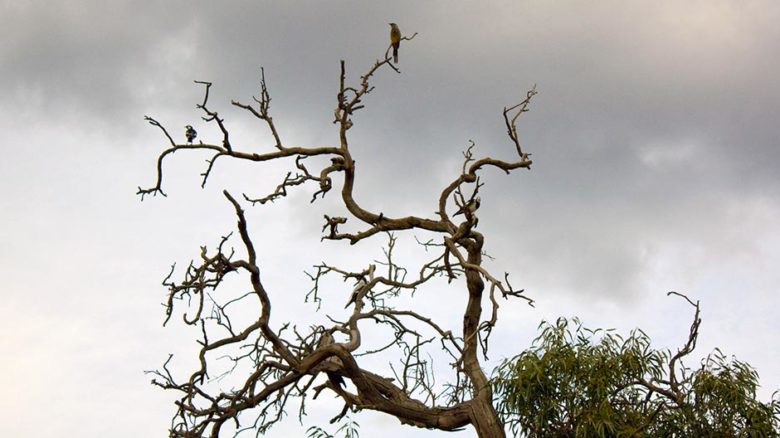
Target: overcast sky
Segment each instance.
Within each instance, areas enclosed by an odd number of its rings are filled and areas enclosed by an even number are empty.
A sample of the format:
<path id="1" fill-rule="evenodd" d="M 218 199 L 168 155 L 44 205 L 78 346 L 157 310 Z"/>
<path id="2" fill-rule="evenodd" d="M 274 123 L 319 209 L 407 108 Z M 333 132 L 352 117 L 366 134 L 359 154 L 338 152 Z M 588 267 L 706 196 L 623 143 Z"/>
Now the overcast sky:
<path id="1" fill-rule="evenodd" d="M 173 323 L 163 330 L 165 289 L 159 284 L 173 262 L 182 264 L 235 228 L 235 219 L 220 192 L 224 188 L 257 196 L 270 192 L 287 169 L 282 163 L 263 167 L 219 165 L 205 190 L 198 185 L 206 156 L 178 154 L 167 164 L 166 197 L 138 199 L 135 188 L 154 184 L 155 160 L 166 140 L 142 118 L 153 115 L 183 140 L 183 125 L 193 124 L 205 141 L 219 142 L 218 131 L 202 122 L 195 108 L 203 92 L 192 80 L 213 80 L 211 102 L 232 128 L 235 149 L 264 152 L 273 146 L 264 127 L 229 105 L 231 99 L 247 102 L 256 94 L 259 69 L 263 66 L 273 99 L 271 112 L 287 145 L 328 145 L 338 141 L 332 120 L 340 59 L 345 59 L 352 83 L 386 50 L 390 20 L 417 38 L 400 46 L 400 75 L 382 70 L 355 123 L 350 147 L 358 162 L 358 199 L 373 210 L 430 216 L 441 188 L 457 174 L 461 153 L 473 139 L 477 154 L 511 159 L 512 146 L 505 134 L 500 109 L 519 101 L 535 83 L 539 92 L 520 124 L 521 140 L 535 162 L 531 171 L 485 173 L 480 224 L 496 273 L 511 272 L 514 286 L 526 289 L 538 306 L 533 309 L 518 303 L 503 305 L 490 364 L 526 348 L 540 320 L 577 315 L 590 327 L 643 328 L 659 348 L 675 348 L 685 342 L 692 311 L 682 300 L 665 297 L 673 289 L 702 302 L 701 338 L 692 365 L 716 347 L 757 367 L 763 400 L 780 387 L 778 309 L 780 305 L 780 85 L 780 3 L 773 1 L 502 2 L 396 1 L 371 6 L 368 2 L 36 1 L 1 0 L 0 5 L 0 148 L 0 386 L 3 436 L 164 437 L 173 411 L 172 395 L 152 387 L 143 371 L 160 366 L 171 352 L 182 367 L 190 363 L 197 332 Z M 267 281 L 276 297 L 275 322 L 297 317 L 308 287 L 303 270 L 326 258 L 359 270 L 379 256 L 381 240 L 352 248 L 319 241 L 321 214 L 336 211 L 336 197 L 310 207 L 311 186 L 276 204 L 247 209 Z M 438 436 L 438 432 L 414 431 L 385 416 L 362 413 L 355 417 L 365 436 Z M 419 303 L 449 303 L 435 311 L 456 330 L 462 317 L 459 292 L 444 288 L 420 294 Z M 301 427 L 293 418 L 273 430 L 271 436 L 303 436 L 305 428 L 337 413 L 341 406 L 322 402 Z M 347 292 L 333 292 L 335 317 Z M 470 429 L 453 436 L 474 436 Z"/>

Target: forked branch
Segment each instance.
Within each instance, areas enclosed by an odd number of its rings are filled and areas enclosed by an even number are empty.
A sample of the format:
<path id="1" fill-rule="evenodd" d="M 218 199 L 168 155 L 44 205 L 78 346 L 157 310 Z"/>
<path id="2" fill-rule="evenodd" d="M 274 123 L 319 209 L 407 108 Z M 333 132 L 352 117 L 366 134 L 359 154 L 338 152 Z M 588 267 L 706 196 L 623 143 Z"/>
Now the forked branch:
<path id="1" fill-rule="evenodd" d="M 344 418 L 347 412 L 368 409 L 388 413 L 408 425 L 454 431 L 471 423 L 481 437 L 502 437 L 504 432 L 492 405 L 492 393 L 477 353 L 487 354 L 489 338 L 499 319 L 497 294 L 534 302 L 509 284 L 508 273 L 501 280 L 482 265 L 484 236 L 477 231 L 482 171 L 493 166 L 507 173 L 532 164 L 520 146 L 516 123 L 536 93 L 532 88 L 521 103 L 504 109 L 504 121 L 518 157 L 507 160 L 474 156 L 474 141 L 467 148 L 460 174 L 442 189 L 434 217 L 368 211 L 353 195 L 357 169 L 347 134 L 358 111 L 365 108 L 367 97 L 374 89 L 372 79 L 387 66 L 400 73 L 387 53 L 373 64 L 354 86 L 348 85 L 345 61 L 340 62 L 339 88 L 333 122 L 338 126 L 338 146 L 284 146 L 270 111 L 271 98 L 262 68 L 258 94 L 251 106 L 232 100 L 232 104 L 266 123 L 274 143 L 264 148 L 232 144 L 227 122 L 209 105 L 211 82 L 195 81 L 205 87 L 203 101 L 196 107 L 205 113 L 204 122 L 216 124 L 222 134 L 219 142 L 178 143 L 162 124 L 149 116 L 145 120 L 162 130 L 170 145 L 158 155 L 156 184 L 137 193 L 141 195 L 163 193 L 164 159 L 177 151 L 204 151 L 211 154 L 202 178 L 204 186 L 220 157 L 259 163 L 287 160 L 295 164 L 279 184 L 260 198 L 243 194 L 244 201 L 257 206 L 286 197 L 289 189 L 313 182 L 317 187 L 310 201 L 323 197 L 339 182 L 340 199 L 348 215 L 326 215 L 321 239 L 357 243 L 383 232 L 389 239 L 383 258 L 354 271 L 322 263 L 310 275 L 314 285 L 304 299 L 322 303 L 321 280 L 328 274 L 340 275 L 345 283 L 343 299 L 349 298 L 341 320 L 328 315 L 329 322 L 302 329 L 287 323 L 272 325 L 272 296 L 261 279 L 258 250 L 250 237 L 246 214 L 239 201 L 226 191 L 222 192 L 235 211 L 242 256 L 227 247 L 231 234 L 223 237 L 213 253 L 202 246 L 199 259 L 188 264 L 181 281 L 173 281 L 174 267 L 163 282 L 168 289 L 166 323 L 183 301 L 188 307 L 181 313 L 185 323 L 200 328 L 199 367 L 184 381 L 177 380 L 164 363 L 163 370 L 154 372 L 156 385 L 179 392 L 176 417 L 170 431 L 172 437 L 218 436 L 224 425 L 235 422 L 237 428 L 250 427 L 262 433 L 279 421 L 294 398 L 300 403 L 299 415 L 304 415 L 307 395 L 330 391 L 343 402 L 343 408 L 333 419 Z M 439 277 L 446 277 L 449 282 L 465 277 L 467 295 L 461 328 L 453 329 L 417 309 L 400 310 L 394 301 L 401 296 L 410 296 Z M 403 267 L 393 257 L 399 232 L 418 230 L 430 232 L 437 237 L 420 244 L 433 255 L 415 269 Z M 395 379 L 365 368 L 365 357 L 395 350 L 399 360 L 391 364 Z M 454 370 L 448 383 L 440 386 L 432 372 L 432 346 L 440 347 Z M 242 276 L 251 286 L 251 291 L 232 296 L 221 287 L 227 275 Z M 374 348 L 365 345 L 364 327 L 376 326 L 388 336 Z M 242 325 L 231 313 L 238 306 L 256 309 L 256 318 Z M 238 384 L 222 388 L 215 384 L 228 375 L 239 377 Z M 484 318 L 482 304 L 486 291 L 493 309 Z M 217 372 L 216 356 L 229 361 L 230 366 Z M 326 382 L 314 383 L 322 374 Z M 453 205 L 460 211 L 449 215 Z M 357 230 L 345 230 L 354 224 Z"/>

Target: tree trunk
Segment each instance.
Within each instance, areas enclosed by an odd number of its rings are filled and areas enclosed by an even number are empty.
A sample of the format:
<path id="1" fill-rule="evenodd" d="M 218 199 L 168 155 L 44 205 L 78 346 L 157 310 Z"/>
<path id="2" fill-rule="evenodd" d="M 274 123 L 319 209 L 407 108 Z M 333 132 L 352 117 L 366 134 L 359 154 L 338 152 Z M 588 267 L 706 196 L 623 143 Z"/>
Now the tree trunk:
<path id="1" fill-rule="evenodd" d="M 478 360 L 478 331 L 481 314 L 481 303 L 484 290 L 484 283 L 479 272 L 473 269 L 467 269 L 466 274 L 469 293 L 469 299 L 464 317 L 463 330 L 465 342 L 464 355 L 464 368 L 471 381 L 474 392 L 472 403 L 471 419 L 478 436 L 482 438 L 505 438 L 504 428 L 492 404 L 492 388 Z M 468 253 L 468 263 L 479 266 L 481 262 L 481 243 L 475 239 L 467 249 Z"/>

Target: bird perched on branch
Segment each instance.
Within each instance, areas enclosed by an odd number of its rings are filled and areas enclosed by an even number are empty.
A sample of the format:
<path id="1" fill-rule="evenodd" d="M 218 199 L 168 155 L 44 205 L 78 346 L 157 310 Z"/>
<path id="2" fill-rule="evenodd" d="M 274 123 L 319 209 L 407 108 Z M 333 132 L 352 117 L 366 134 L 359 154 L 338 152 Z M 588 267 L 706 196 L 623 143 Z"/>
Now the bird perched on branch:
<path id="1" fill-rule="evenodd" d="M 349 307 L 351 304 L 355 303 L 360 295 L 363 291 L 367 284 L 367 281 L 365 277 L 361 277 L 355 286 L 352 292 L 349 302 L 346 304 L 345 309 Z"/>
<path id="2" fill-rule="evenodd" d="M 317 348 L 324 347 L 333 344 L 335 341 L 331 332 L 327 330 L 323 330 L 322 334 L 319 339 L 317 343 Z M 344 380 L 342 376 L 333 372 L 326 372 L 329 380 L 334 386 L 345 387 L 346 385 Z M 330 357 L 327 361 L 337 361 L 341 361 L 337 358 Z"/>
<path id="3" fill-rule="evenodd" d="M 189 144 L 192 144 L 196 137 L 197 137 L 197 133 L 195 129 L 190 125 L 186 125 L 186 129 L 185 134 L 187 140 Z"/>
<path id="4" fill-rule="evenodd" d="M 349 301 L 345 307 L 345 309 L 355 302 L 360 298 L 362 298 L 366 291 L 366 287 L 369 281 L 372 281 L 374 278 L 374 272 L 376 267 L 374 264 L 370 264 L 368 271 L 368 278 L 364 275 L 362 275 L 354 287 Z"/>
<path id="5" fill-rule="evenodd" d="M 480 197 L 476 197 L 468 202 L 457 211 L 454 215 L 455 216 L 462 214 L 467 214 L 467 216 L 473 215 L 476 210 L 480 207 L 480 201 L 481 203 Z"/>
<path id="6" fill-rule="evenodd" d="M 400 45 L 401 37 L 401 33 L 399 28 L 396 23 L 389 23 L 390 27 L 391 25 L 390 38 L 391 44 L 393 48 L 393 62 L 398 64 L 398 50 Z"/>

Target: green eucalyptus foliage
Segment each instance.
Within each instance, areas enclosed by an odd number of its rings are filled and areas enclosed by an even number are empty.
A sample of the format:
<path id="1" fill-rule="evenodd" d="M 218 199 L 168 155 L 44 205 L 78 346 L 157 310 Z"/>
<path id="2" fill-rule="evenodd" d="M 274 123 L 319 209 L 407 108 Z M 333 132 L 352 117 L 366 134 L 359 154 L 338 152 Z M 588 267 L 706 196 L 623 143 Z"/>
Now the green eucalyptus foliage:
<path id="1" fill-rule="evenodd" d="M 341 437 L 346 438 L 359 438 L 359 432 L 360 424 L 348 417 L 346 417 L 342 425 L 336 430 L 334 434 L 331 434 L 324 429 L 317 426 L 312 426 L 307 429 L 307 438 L 337 438 Z"/>
<path id="2" fill-rule="evenodd" d="M 611 330 L 591 330 L 583 327 L 578 319 L 568 320 L 561 318 L 554 324 L 542 323 L 540 336 L 536 338 L 531 348 L 504 362 L 497 368 L 493 381 L 497 408 L 506 425 L 516 436 L 541 437 L 780 437 L 780 400 L 774 399 L 766 404 L 755 399 L 759 375 L 747 364 L 734 359 L 729 361 L 717 350 L 702 362 L 700 367 L 692 370 L 672 361 L 672 352 L 652 350 L 647 334 L 635 329 L 626 339 Z M 674 363 L 676 377 L 672 386 L 669 363 Z"/>

